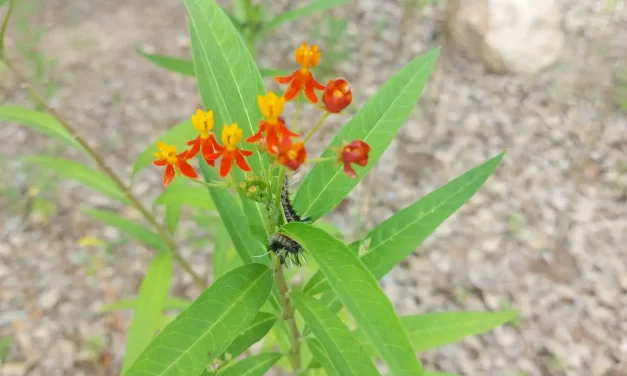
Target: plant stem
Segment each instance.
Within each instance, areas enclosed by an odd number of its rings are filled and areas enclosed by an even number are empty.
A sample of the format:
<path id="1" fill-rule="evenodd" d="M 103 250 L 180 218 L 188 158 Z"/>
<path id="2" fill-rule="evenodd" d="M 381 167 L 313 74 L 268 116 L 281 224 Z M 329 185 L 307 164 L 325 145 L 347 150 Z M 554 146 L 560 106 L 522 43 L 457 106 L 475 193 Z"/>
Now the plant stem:
<path id="1" fill-rule="evenodd" d="M 6 31 L 8 26 L 9 20 L 11 18 L 12 12 L 13 11 L 16 0 L 10 0 L 9 3 L 7 13 L 3 21 L 2 25 L 0 29 L 0 54 L 1 52 L 4 56 L 4 43 Z"/>
<path id="2" fill-rule="evenodd" d="M 289 297 L 289 289 L 284 275 L 282 266 L 279 257 L 273 256 L 274 278 L 279 292 L 282 310 L 282 319 L 287 321 L 289 332 L 289 339 L 290 345 L 289 358 L 294 374 L 299 376 L 301 368 L 300 349 L 301 344 L 300 340 L 300 336 L 294 315 L 294 308 Z"/>
<path id="3" fill-rule="evenodd" d="M 301 100 L 302 94 L 299 93 L 299 94 L 296 100 L 296 105 L 292 126 L 295 132 L 299 132 L 298 128 L 297 124 L 298 125 L 299 114 L 301 105 Z"/>
<path id="4" fill-rule="evenodd" d="M 323 114 L 314 127 L 304 139 L 303 142 L 305 142 L 305 143 L 312 137 L 314 133 L 318 131 L 326 119 L 331 113 L 327 111 Z"/>
<path id="5" fill-rule="evenodd" d="M 11 63 L 5 51 L 3 51 L 2 58 L 8 68 L 18 80 L 23 88 L 35 103 L 37 105 L 43 108 L 59 122 L 62 126 L 87 153 L 102 171 L 109 176 L 114 183 L 124 194 L 129 201 L 156 230 L 171 251 L 175 260 L 179 263 L 184 270 L 191 276 L 198 287 L 204 290 L 207 287 L 205 281 L 198 275 L 193 270 L 191 266 L 181 255 L 172 237 L 163 225 L 159 223 L 156 218 L 139 200 L 104 161 L 92 147 L 83 139 L 79 136 L 73 126 L 72 126 L 52 108 L 48 106 L 46 101 Z M 4 25 L 7 23 L 6 18 Z"/>
<path id="6" fill-rule="evenodd" d="M 208 182 L 193 178 L 187 178 L 196 183 L 202 185 L 206 187 L 215 188 L 229 188 L 228 184 L 227 184 L 223 182 Z"/>

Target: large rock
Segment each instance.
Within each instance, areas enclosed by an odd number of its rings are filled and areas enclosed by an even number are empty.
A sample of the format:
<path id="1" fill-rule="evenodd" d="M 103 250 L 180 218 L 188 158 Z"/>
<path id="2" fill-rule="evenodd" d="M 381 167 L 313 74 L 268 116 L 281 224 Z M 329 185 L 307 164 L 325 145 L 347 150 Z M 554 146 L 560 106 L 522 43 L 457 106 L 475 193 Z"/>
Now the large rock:
<path id="1" fill-rule="evenodd" d="M 533 74 L 549 66 L 557 60 L 563 48 L 564 38 L 561 28 L 561 9 L 555 0 L 449 0 L 447 25 L 452 41 L 474 58 L 482 60 L 491 70 L 501 73 Z"/>

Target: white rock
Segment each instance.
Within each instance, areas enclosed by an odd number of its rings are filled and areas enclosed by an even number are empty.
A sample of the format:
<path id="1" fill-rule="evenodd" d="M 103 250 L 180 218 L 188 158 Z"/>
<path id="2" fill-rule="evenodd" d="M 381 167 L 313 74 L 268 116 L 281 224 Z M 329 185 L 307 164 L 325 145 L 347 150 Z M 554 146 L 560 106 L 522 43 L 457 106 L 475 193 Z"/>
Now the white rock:
<path id="1" fill-rule="evenodd" d="M 561 10 L 556 0 L 476 0 L 470 1 L 450 0 L 448 12 L 448 29 L 453 41 L 473 57 L 481 60 L 492 70 L 499 73 L 509 72 L 523 74 L 534 74 L 554 63 L 558 58 L 564 46 L 564 37 L 561 27 Z"/>
<path id="2" fill-rule="evenodd" d="M 50 310 L 56 305 L 59 300 L 60 296 L 60 291 L 53 288 L 43 293 L 38 300 L 38 306 L 44 310 Z"/>

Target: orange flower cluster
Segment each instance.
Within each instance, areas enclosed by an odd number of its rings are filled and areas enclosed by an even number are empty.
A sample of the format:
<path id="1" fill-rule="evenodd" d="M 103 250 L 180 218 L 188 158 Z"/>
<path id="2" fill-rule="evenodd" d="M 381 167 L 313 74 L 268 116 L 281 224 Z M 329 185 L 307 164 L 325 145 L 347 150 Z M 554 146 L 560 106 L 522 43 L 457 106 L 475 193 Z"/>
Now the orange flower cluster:
<path id="1" fill-rule="evenodd" d="M 339 113 L 352 102 L 352 93 L 348 82 L 342 78 L 330 80 L 325 87 L 315 79 L 310 69 L 318 65 L 321 57 L 320 51 L 316 45 L 310 47 L 305 43 L 295 50 L 295 60 L 301 66 L 289 76 L 275 78 L 276 83 L 289 84 L 284 96 L 278 96 L 270 90 L 266 95 L 259 95 L 257 100 L 260 111 L 263 117 L 259 122 L 258 131 L 243 141 L 250 144 L 256 144 L 259 151 L 268 153 L 274 162 L 291 170 L 295 170 L 308 161 L 305 141 L 296 139 L 301 136 L 289 128 L 282 115 L 286 102 L 294 100 L 302 91 L 308 100 L 315 105 L 319 100 L 315 90 L 322 91 L 323 108 L 328 113 Z M 193 126 L 199 133 L 198 137 L 188 142 L 190 148 L 182 153 L 177 153 L 176 147 L 159 142 L 157 146 L 159 151 L 155 153 L 156 159 L 152 162 L 157 166 L 165 166 L 163 184 L 167 186 L 178 173 L 194 180 L 199 176 L 187 161 L 200 153 L 207 165 L 215 166 L 216 161 L 220 159 L 219 174 L 223 177 L 228 175 L 234 164 L 247 173 L 252 170 L 245 158 L 253 155 L 252 151 L 239 148 L 238 146 L 243 137 L 243 130 L 235 123 L 224 126 L 221 133 L 221 145 L 217 140 L 213 132 L 214 124 L 213 112 L 198 109 L 192 120 Z M 337 161 L 344 164 L 344 170 L 349 177 L 356 179 L 357 175 L 351 164 L 365 166 L 368 161 L 369 145 L 359 139 L 348 143 L 344 142 L 342 148 L 336 149 L 338 154 Z M 312 132 L 316 131 L 321 121 Z M 310 134 L 304 139 L 309 140 Z"/>

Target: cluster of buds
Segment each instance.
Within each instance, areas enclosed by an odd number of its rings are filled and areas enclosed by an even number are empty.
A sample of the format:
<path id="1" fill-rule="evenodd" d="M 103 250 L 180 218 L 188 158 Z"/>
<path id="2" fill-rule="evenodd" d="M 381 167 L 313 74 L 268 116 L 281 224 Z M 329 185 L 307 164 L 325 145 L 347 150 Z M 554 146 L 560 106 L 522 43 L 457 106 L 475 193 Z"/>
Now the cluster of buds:
<path id="1" fill-rule="evenodd" d="M 258 176 L 250 176 L 245 180 L 240 182 L 237 188 L 247 197 L 255 201 L 261 202 L 263 203 L 268 202 L 269 198 L 267 188 L 268 188 L 268 184 L 262 177 Z"/>
<path id="2" fill-rule="evenodd" d="M 303 44 L 295 50 L 295 60 L 301 66 L 288 76 L 274 78 L 277 83 L 289 85 L 284 95 L 280 97 L 271 91 L 257 98 L 259 108 L 263 117 L 259 122 L 259 129 L 255 134 L 245 139 L 244 142 L 257 145 L 257 150 L 269 154 L 273 164 L 295 171 L 304 163 L 324 163 L 328 159 L 309 160 L 305 143 L 318 129 L 329 114 L 342 112 L 352 101 L 352 94 L 350 86 L 346 80 L 341 78 L 330 80 L 325 87 L 315 79 L 311 69 L 318 65 L 321 57 L 318 46 Z M 254 153 L 239 147 L 243 134 L 242 129 L 235 123 L 223 126 L 220 138 L 221 144 L 213 133 L 214 123 L 213 112 L 198 109 L 192 120 L 193 125 L 199 133 L 198 137 L 188 142 L 190 148 L 179 154 L 174 146 L 158 143 L 159 151 L 155 153 L 156 159 L 152 162 L 158 166 L 166 166 L 163 182 L 166 186 L 178 174 L 196 180 L 198 175 L 187 161 L 200 153 L 207 164 L 213 167 L 220 158 L 219 171 L 220 177 L 226 177 L 235 165 L 244 172 L 250 172 L 251 168 L 245 159 Z M 309 102 L 316 105 L 319 101 L 316 91 L 322 91 L 322 98 L 324 114 L 316 126 L 302 140 L 300 134 L 290 129 L 282 115 L 286 102 L 295 100 L 302 92 Z M 337 158 L 331 158 L 337 163 L 343 163 L 345 173 L 352 178 L 358 177 L 351 164 L 362 166 L 367 165 L 370 148 L 362 139 L 349 142 L 344 141 L 341 147 L 336 147 Z M 257 201 L 264 201 L 268 199 L 266 193 L 267 183 L 257 176 L 240 183 L 238 187 L 246 196 Z"/>

